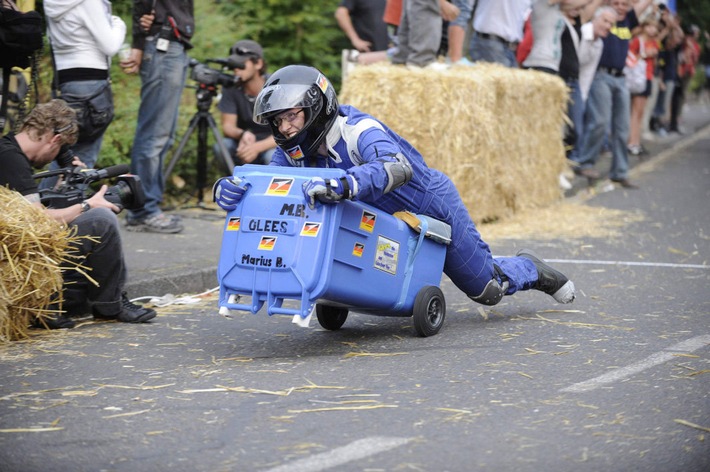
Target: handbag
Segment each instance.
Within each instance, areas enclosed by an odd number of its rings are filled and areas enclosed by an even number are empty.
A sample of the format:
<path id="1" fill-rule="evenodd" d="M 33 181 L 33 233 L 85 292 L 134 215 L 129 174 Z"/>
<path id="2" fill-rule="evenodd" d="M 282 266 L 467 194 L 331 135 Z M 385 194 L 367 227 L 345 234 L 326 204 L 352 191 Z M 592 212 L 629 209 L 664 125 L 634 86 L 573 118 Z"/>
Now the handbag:
<path id="1" fill-rule="evenodd" d="M 114 117 L 114 105 L 112 91 L 109 81 L 95 93 L 89 97 L 72 94 L 61 94 L 58 98 L 62 99 L 72 108 L 76 111 L 78 125 L 79 127 L 79 139 L 83 141 L 93 139 L 99 136 L 105 131 L 112 121 Z"/>
<path id="2" fill-rule="evenodd" d="M 646 60 L 642 58 L 644 54 L 644 49 L 643 42 L 639 37 L 639 56 L 636 56 L 629 48 L 624 69 L 624 73 L 628 90 L 632 94 L 642 94 L 646 89 L 647 80 L 646 75 Z"/>
<path id="3" fill-rule="evenodd" d="M 13 1 L 3 0 L 0 10 L 0 53 L 0 65 L 3 69 L 14 67 L 26 68 L 30 66 L 32 55 L 43 46 L 43 31 L 41 15 L 36 11 L 23 12 L 18 10 Z"/>

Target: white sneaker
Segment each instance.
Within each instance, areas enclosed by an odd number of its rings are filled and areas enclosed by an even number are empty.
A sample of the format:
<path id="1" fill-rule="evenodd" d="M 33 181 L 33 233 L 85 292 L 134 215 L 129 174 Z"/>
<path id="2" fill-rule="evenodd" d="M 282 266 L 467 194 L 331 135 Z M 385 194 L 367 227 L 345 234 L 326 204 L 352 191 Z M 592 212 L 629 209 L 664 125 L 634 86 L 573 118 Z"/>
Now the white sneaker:
<path id="1" fill-rule="evenodd" d="M 568 190 L 572 189 L 572 185 L 567 178 L 564 173 L 560 173 L 559 176 L 558 180 L 559 186 L 562 190 Z"/>

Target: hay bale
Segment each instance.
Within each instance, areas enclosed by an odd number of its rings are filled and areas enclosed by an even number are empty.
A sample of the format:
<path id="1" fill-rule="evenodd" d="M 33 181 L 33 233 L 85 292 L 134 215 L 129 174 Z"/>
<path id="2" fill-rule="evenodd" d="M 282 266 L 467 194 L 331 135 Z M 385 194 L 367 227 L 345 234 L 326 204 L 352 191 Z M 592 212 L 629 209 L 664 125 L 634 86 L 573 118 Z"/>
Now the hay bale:
<path id="1" fill-rule="evenodd" d="M 340 100 L 375 116 L 409 141 L 422 153 L 429 166 L 446 173 L 456 185 L 472 216 L 476 221 L 492 221 L 528 208 L 545 206 L 563 197 L 558 182 L 559 174 L 567 167 L 562 137 L 568 93 L 565 83 L 558 77 L 540 72 L 506 68 L 499 65 L 482 63 L 472 67 L 454 67 L 446 71 L 416 70 L 383 63 L 354 68 L 343 85 Z"/>
<path id="2" fill-rule="evenodd" d="M 62 277 L 60 265 L 69 262 L 67 248 L 74 239 L 68 229 L 49 217 L 44 211 L 31 205 L 27 200 L 18 193 L 0 186 L 0 343 L 26 338 L 29 324 L 36 316 L 41 318 L 53 313 L 48 308 L 55 292 L 61 294 L 62 284 Z"/>

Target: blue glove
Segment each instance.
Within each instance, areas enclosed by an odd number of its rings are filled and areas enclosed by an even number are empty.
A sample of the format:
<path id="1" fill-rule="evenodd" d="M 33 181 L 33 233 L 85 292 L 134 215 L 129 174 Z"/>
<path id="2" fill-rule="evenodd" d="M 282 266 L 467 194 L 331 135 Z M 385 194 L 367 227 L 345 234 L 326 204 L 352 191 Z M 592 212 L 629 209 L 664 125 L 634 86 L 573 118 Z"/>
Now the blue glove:
<path id="1" fill-rule="evenodd" d="M 311 209 L 314 209 L 316 200 L 325 203 L 335 203 L 343 199 L 350 199 L 354 197 L 357 191 L 357 185 L 355 180 L 351 175 L 347 175 L 338 179 L 324 179 L 320 177 L 314 177 L 303 184 L 303 193 Z"/>
<path id="2" fill-rule="evenodd" d="M 241 181 L 238 177 L 223 177 L 216 182 L 213 188 L 213 200 L 223 209 L 227 211 L 231 211 L 235 209 L 237 205 L 244 195 L 248 188 L 248 186 L 240 187 Z"/>

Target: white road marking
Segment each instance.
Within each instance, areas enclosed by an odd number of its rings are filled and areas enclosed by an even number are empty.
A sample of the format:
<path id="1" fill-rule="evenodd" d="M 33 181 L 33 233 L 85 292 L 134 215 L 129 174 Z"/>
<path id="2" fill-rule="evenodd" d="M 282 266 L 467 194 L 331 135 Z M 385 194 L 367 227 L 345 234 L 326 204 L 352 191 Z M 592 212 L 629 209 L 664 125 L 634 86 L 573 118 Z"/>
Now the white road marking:
<path id="1" fill-rule="evenodd" d="M 370 437 L 355 441 L 345 446 L 340 447 L 327 452 L 300 459 L 293 462 L 270 469 L 265 472 L 315 472 L 322 471 L 389 450 L 403 445 L 413 440 L 413 438 L 387 437 Z"/>
<path id="2" fill-rule="evenodd" d="M 679 264 L 671 263 L 649 262 L 627 261 L 615 261 L 593 260 L 554 259 L 545 259 L 545 262 L 556 263 L 584 264 L 599 265 L 617 265 L 632 266 L 655 267 L 677 268 L 684 269 L 710 269 L 710 265 L 696 264 Z"/>
<path id="3" fill-rule="evenodd" d="M 700 349 L 710 344 L 710 335 L 705 335 L 692 338 L 669 347 L 640 361 L 622 368 L 616 369 L 598 377 L 582 382 L 574 384 L 561 390 L 561 392 L 577 393 L 589 391 L 603 386 L 610 383 L 624 379 L 650 368 L 659 365 L 677 357 L 678 354 L 687 354 Z"/>

